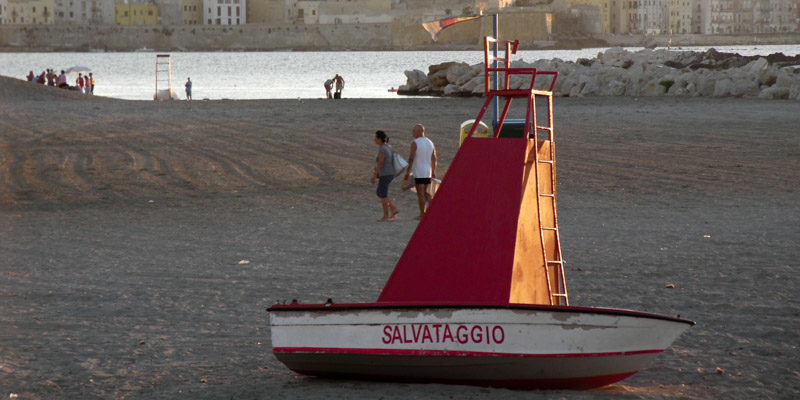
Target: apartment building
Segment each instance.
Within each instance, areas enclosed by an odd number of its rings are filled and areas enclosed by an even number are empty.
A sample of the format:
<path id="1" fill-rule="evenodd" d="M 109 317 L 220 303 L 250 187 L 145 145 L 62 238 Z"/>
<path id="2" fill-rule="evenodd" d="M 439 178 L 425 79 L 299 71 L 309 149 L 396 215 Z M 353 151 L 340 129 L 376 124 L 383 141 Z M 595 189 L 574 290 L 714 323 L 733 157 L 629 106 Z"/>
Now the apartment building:
<path id="1" fill-rule="evenodd" d="M 686 34 L 693 33 L 693 17 L 695 8 L 693 3 L 697 3 L 697 0 L 669 0 L 668 11 L 668 19 L 669 33 L 674 34 Z"/>
<path id="2" fill-rule="evenodd" d="M 125 0 L 115 5 L 115 23 L 118 25 L 159 25 L 159 6 L 150 2 L 130 0 Z"/>
<path id="3" fill-rule="evenodd" d="M 280 23 L 288 21 L 289 15 L 286 11 L 289 2 L 286 0 L 249 0 L 247 4 L 246 18 L 248 23 Z"/>
<path id="4" fill-rule="evenodd" d="M 203 19 L 207 25 L 241 25 L 247 23 L 246 13 L 247 5 L 247 0 L 203 0 Z"/>
<path id="5" fill-rule="evenodd" d="M 203 0 L 183 0 L 181 4 L 181 23 L 184 25 L 194 25 L 203 24 Z"/>
<path id="6" fill-rule="evenodd" d="M 55 19 L 54 14 L 55 4 L 54 0 L 0 0 L 0 23 L 6 25 L 25 24 L 30 25 L 49 24 L 53 24 Z"/>
<path id="7" fill-rule="evenodd" d="M 115 24 L 115 0 L 55 0 L 55 24 Z"/>

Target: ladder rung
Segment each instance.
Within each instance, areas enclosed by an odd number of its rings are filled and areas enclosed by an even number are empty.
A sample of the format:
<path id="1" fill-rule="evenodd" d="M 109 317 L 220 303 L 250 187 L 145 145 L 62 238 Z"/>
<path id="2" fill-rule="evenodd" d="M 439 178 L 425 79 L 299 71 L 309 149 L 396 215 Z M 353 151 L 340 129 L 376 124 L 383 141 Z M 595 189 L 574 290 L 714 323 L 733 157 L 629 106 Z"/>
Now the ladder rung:
<path id="1" fill-rule="evenodd" d="M 560 293 L 556 294 L 552 294 L 552 296 L 559 297 L 566 297 L 569 295 L 565 294 L 561 294 Z"/>
<path id="2" fill-rule="evenodd" d="M 563 260 L 548 260 L 547 263 L 550 264 L 562 264 L 564 263 Z"/>
<path id="3" fill-rule="evenodd" d="M 541 163 L 546 163 L 553 164 L 553 160 L 536 160 Z"/>
<path id="4" fill-rule="evenodd" d="M 556 231 L 558 229 L 554 227 L 541 227 L 541 229 L 546 230 Z"/>
<path id="5" fill-rule="evenodd" d="M 551 131 L 552 129 L 552 127 L 538 126 L 535 127 L 538 129 L 539 129 Z"/>
<path id="6" fill-rule="evenodd" d="M 541 193 L 540 196 L 547 197 L 555 198 L 555 194 L 547 193 Z"/>

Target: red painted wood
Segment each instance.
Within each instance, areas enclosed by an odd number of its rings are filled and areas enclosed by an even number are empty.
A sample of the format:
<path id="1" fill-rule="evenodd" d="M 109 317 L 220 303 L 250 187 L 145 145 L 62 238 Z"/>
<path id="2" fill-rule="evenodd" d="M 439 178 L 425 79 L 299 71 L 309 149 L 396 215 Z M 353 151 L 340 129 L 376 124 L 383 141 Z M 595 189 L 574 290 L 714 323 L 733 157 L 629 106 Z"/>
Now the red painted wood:
<path id="1" fill-rule="evenodd" d="M 487 304 L 508 304 L 519 211 L 521 201 L 524 164 L 527 141 L 523 139 L 499 139 L 467 138 L 449 168 L 447 175 L 380 295 L 378 302 L 442 302 L 450 304 L 468 303 Z"/>
<path id="2" fill-rule="evenodd" d="M 424 356 L 488 356 L 511 357 L 567 358 L 607 357 L 610 356 L 630 356 L 632 355 L 662 353 L 661 349 L 642 350 L 618 352 L 582 353 L 570 353 L 548 354 L 486 352 L 476 351 L 412 349 L 363 348 L 340 348 L 318 347 L 273 347 L 273 353 L 280 354 L 309 353 L 314 354 L 326 353 L 331 354 L 352 354 L 385 355 Z"/>

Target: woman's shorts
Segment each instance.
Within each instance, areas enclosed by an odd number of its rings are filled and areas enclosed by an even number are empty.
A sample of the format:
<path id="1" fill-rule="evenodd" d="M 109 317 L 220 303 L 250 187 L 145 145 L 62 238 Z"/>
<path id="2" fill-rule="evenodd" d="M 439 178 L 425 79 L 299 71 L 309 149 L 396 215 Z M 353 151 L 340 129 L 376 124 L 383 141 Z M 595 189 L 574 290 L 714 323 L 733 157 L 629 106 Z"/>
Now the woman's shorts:
<path id="1" fill-rule="evenodd" d="M 389 175 L 385 176 L 380 176 L 376 193 L 378 197 L 383 199 L 388 197 L 388 192 L 390 184 L 394 177 L 393 175 Z"/>
<path id="2" fill-rule="evenodd" d="M 418 185 L 426 185 L 431 184 L 431 178 L 415 178 L 415 184 Z"/>

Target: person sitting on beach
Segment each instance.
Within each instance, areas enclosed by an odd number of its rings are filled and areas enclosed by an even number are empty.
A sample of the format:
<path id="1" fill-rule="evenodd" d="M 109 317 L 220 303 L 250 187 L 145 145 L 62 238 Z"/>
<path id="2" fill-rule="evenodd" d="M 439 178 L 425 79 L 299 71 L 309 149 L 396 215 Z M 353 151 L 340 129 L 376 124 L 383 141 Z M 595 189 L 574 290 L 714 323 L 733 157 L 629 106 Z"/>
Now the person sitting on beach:
<path id="1" fill-rule="evenodd" d="M 327 99 L 332 99 L 332 95 L 331 90 L 332 90 L 333 80 L 331 79 L 327 79 L 324 83 L 324 87 L 326 91 L 326 95 Z"/>
<path id="2" fill-rule="evenodd" d="M 32 69 L 26 77 L 28 82 L 33 82 L 35 77 L 35 76 Z"/>
<path id="3" fill-rule="evenodd" d="M 61 74 L 58 76 L 57 81 L 57 86 L 60 88 L 64 89 L 69 88 L 69 86 L 67 82 L 67 78 L 64 70 L 61 70 Z"/>
<path id="4" fill-rule="evenodd" d="M 37 78 L 36 83 L 43 84 L 47 83 L 46 82 L 46 73 L 44 70 Z"/>
<path id="5" fill-rule="evenodd" d="M 394 221 L 395 217 L 399 212 L 395 205 L 391 201 L 388 197 L 389 186 L 395 175 L 393 157 L 394 151 L 389 144 L 389 139 L 385 132 L 379 130 L 375 132 L 374 141 L 379 148 L 376 158 L 376 166 L 371 181 L 372 185 L 378 182 L 376 193 L 382 204 L 383 212 L 383 217 L 377 221 Z"/>

